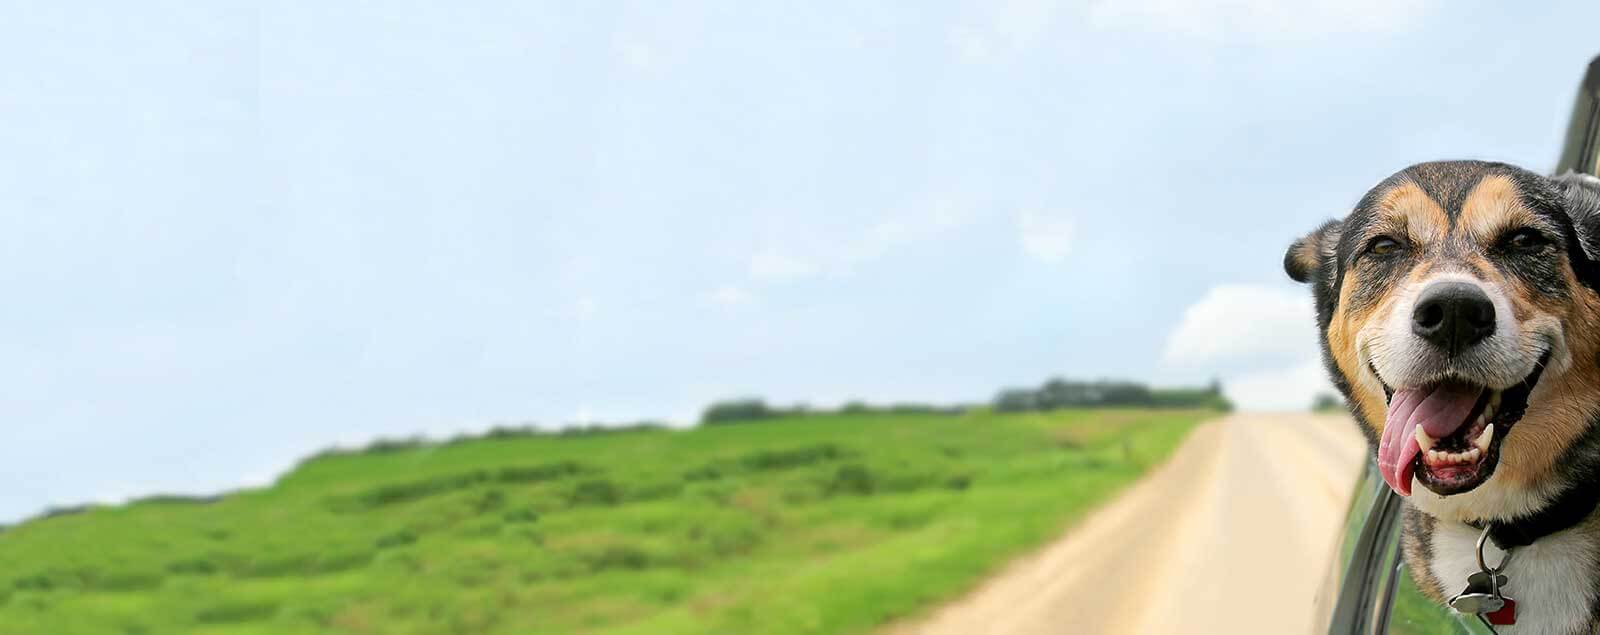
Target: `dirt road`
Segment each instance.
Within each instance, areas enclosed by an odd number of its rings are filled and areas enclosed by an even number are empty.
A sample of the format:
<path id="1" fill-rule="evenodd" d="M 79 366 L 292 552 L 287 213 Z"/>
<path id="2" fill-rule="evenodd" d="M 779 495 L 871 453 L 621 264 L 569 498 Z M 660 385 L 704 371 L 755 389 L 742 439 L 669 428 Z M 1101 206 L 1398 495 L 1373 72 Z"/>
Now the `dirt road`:
<path id="1" fill-rule="evenodd" d="M 1298 414 L 1240 414 L 1200 426 L 1166 464 L 1043 550 L 1014 563 L 967 596 L 922 618 L 885 629 L 894 635 L 1165 633 L 1311 633 L 1312 608 L 1365 447 L 1349 418 Z"/>

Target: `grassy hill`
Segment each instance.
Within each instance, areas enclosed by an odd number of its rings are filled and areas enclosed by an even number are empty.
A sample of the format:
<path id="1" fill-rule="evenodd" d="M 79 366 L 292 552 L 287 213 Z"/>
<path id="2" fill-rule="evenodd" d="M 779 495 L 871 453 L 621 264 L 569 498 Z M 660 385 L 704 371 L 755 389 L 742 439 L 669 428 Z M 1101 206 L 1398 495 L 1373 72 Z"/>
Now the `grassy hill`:
<path id="1" fill-rule="evenodd" d="M 157 500 L 30 521 L 0 534 L 0 634 L 140 634 L 467 633 L 544 634 L 861 633 L 960 591 L 1005 560 L 1047 539 L 1168 454 L 1204 412 L 1101 410 L 1018 414 L 818 415 L 688 430 L 482 439 L 435 446 L 316 458 L 262 490 L 243 492 L 209 503 Z"/>

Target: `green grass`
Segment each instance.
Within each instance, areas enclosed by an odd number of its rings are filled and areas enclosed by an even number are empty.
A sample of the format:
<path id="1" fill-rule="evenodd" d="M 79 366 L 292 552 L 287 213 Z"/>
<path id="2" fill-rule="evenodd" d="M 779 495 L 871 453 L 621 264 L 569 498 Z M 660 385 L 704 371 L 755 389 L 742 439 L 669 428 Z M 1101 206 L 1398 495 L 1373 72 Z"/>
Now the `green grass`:
<path id="1" fill-rule="evenodd" d="M 1418 587 L 1410 574 L 1410 570 L 1407 566 L 1399 580 L 1389 619 L 1389 633 L 1396 635 L 1452 635 L 1473 633 L 1462 623 L 1463 619 L 1470 621 L 1476 618 L 1464 618 L 1450 609 L 1426 597 Z"/>
<path id="2" fill-rule="evenodd" d="M 269 488 L 236 494 L 211 504 L 155 501 L 31 521 L 0 534 L 0 634 L 230 634 L 381 633 L 387 635 L 468 633 L 543 634 L 862 633 L 962 591 L 1009 558 L 1048 539 L 1169 454 L 1204 413 L 1105 410 L 1001 415 L 820 415 L 682 431 L 651 430 L 588 436 L 500 438 L 378 453 L 323 457 L 306 463 Z"/>

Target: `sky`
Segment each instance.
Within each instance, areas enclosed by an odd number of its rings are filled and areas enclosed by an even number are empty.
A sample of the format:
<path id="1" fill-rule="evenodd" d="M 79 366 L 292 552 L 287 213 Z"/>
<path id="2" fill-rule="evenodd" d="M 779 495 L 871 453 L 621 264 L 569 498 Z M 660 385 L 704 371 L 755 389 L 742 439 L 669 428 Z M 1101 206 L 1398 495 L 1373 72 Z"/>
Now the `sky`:
<path id="1" fill-rule="evenodd" d="M 691 421 L 707 402 L 746 395 L 825 406 L 849 400 L 970 403 L 1057 375 L 1193 384 L 1217 377 L 1245 409 L 1302 409 L 1323 389 L 1308 293 L 1286 280 L 1279 263 L 1288 243 L 1323 220 L 1343 215 L 1369 186 L 1414 161 L 1451 158 L 1495 158 L 1546 171 L 1554 163 L 1581 69 L 1596 52 L 1600 2 L 1560 2 L 1531 15 L 1493 2 L 1222 2 L 1024 0 L 811 6 L 782 3 L 6 3 L 0 6 L 0 312 L 0 520 L 15 520 L 55 505 L 263 485 L 316 449 L 415 434 L 442 437 L 505 423 Z"/>

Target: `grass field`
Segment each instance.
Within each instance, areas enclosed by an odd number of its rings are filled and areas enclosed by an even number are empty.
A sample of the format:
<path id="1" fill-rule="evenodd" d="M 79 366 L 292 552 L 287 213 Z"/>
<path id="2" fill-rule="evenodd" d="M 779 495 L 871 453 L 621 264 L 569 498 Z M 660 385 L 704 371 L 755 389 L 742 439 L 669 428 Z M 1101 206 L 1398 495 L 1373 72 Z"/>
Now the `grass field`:
<path id="1" fill-rule="evenodd" d="M 32 521 L 0 533 L 0 634 L 242 634 L 365 633 L 390 635 L 455 633 L 706 634 L 862 633 L 963 590 L 1010 557 L 1044 541 L 1166 456 L 1206 413 L 1102 410 L 1027 414 L 903 415 L 814 415 L 753 424 L 576 436 L 484 439 L 419 449 L 320 458 L 306 463 L 267 489 L 240 493 L 210 504 L 154 501 Z"/>

